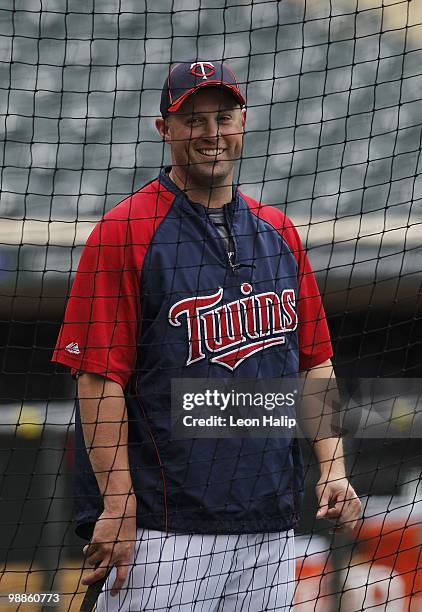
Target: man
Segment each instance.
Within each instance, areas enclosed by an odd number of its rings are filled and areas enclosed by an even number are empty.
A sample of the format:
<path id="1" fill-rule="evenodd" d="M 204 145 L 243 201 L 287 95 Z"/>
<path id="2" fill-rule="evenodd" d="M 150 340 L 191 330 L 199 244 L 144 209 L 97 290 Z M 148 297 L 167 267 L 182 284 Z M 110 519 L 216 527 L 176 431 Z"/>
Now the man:
<path id="1" fill-rule="evenodd" d="M 107 213 L 89 238 L 81 259 L 54 357 L 77 372 L 80 409 L 76 419 L 76 531 L 91 542 L 84 549 L 87 563 L 95 568 L 83 581 L 90 585 L 104 577 L 108 566 L 113 568 L 98 602 L 98 610 L 288 610 L 294 591 L 293 530 L 299 516 L 303 475 L 297 439 L 173 439 L 170 417 L 170 380 L 180 378 L 274 378 L 306 372 L 308 377 L 331 377 L 331 344 L 316 282 L 294 226 L 278 209 L 260 205 L 233 187 L 234 166 L 241 153 L 246 118 L 245 101 L 234 73 L 224 61 L 193 61 L 173 66 L 163 88 L 157 130 L 171 150 L 172 167 Z M 314 440 L 314 448 L 321 467 L 318 516 L 335 519 L 350 531 L 355 525 L 361 505 L 346 478 L 339 438 Z M 268 300 L 280 310 L 268 311 Z"/>

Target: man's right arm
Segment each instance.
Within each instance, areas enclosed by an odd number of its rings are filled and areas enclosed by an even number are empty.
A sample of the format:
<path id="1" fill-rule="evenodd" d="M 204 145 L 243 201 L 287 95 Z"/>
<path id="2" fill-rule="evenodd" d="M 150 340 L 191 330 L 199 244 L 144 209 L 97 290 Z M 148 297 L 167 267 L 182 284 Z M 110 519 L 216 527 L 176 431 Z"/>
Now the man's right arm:
<path id="1" fill-rule="evenodd" d="M 127 577 L 129 565 L 133 562 L 133 553 L 136 536 L 136 499 L 132 484 L 128 458 L 128 427 L 126 406 L 122 388 L 118 383 L 96 374 L 82 373 L 78 379 L 78 390 L 81 419 L 87 452 L 103 498 L 104 510 L 97 522 L 90 543 L 83 548 L 89 566 L 99 566 L 83 580 L 83 584 L 91 584 L 102 578 L 110 566 L 116 566 L 117 574 L 112 589 L 112 594 L 117 594 L 117 590 L 121 588 Z"/>

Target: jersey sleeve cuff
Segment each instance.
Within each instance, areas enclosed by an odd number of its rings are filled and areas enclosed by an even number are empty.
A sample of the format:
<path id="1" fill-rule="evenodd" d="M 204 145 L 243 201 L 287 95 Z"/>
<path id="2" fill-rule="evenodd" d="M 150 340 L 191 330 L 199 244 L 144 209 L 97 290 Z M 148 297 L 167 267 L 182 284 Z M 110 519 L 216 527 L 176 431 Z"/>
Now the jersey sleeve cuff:
<path id="1" fill-rule="evenodd" d="M 66 354 L 60 355 L 59 356 L 56 351 L 52 358 L 53 362 L 59 363 L 70 368 L 72 375 L 83 372 L 97 374 L 105 378 L 110 379 L 119 384 L 124 391 L 130 376 L 125 373 L 111 370 L 111 369 L 103 364 L 97 363 L 90 360 L 79 359 Z"/>
<path id="2" fill-rule="evenodd" d="M 323 363 L 329 359 L 333 356 L 333 352 L 331 348 L 329 349 L 327 349 L 318 353 L 314 353 L 310 355 L 301 354 L 300 357 L 299 370 L 301 371 L 308 370 L 319 365 Z"/>

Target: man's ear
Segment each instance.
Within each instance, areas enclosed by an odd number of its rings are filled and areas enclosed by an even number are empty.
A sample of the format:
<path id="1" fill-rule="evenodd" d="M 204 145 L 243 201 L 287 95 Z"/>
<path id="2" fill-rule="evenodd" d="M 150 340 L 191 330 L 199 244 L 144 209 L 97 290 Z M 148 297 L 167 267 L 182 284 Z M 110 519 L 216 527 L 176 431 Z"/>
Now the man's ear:
<path id="1" fill-rule="evenodd" d="M 159 117 L 155 119 L 155 125 L 157 130 L 161 137 L 165 142 L 169 142 L 170 140 L 169 127 L 169 122 L 164 119 L 165 118 Z"/>
<path id="2" fill-rule="evenodd" d="M 242 108 L 241 112 L 242 114 L 242 128 L 245 129 L 246 121 L 246 108 Z"/>

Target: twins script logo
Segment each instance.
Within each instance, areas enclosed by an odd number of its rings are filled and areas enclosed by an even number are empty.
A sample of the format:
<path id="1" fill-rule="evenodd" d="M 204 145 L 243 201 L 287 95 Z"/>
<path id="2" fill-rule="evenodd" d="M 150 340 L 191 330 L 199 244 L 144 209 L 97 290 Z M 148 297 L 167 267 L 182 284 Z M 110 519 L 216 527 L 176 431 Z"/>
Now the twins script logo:
<path id="1" fill-rule="evenodd" d="M 219 288 L 217 292 L 211 295 L 190 297 L 177 302 L 169 309 L 169 323 L 174 326 L 180 326 L 183 318 L 186 324 L 189 344 L 189 354 L 186 366 L 206 358 L 205 351 L 218 354 L 209 360 L 232 371 L 249 356 L 268 347 L 285 343 L 285 333 L 294 331 L 297 327 L 297 320 L 295 293 L 294 289 L 284 289 L 280 295 L 270 291 L 251 296 L 253 287 L 248 283 L 242 283 L 241 292 L 245 297 L 219 306 L 223 296 L 223 289 Z"/>

